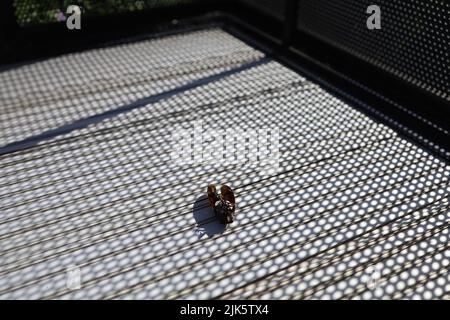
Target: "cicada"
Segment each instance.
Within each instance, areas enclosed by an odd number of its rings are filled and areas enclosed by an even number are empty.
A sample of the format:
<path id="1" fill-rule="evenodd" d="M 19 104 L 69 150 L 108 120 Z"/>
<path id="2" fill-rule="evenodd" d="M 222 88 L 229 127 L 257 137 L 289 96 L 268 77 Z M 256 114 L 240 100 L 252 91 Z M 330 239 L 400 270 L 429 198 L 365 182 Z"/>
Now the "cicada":
<path id="1" fill-rule="evenodd" d="M 214 211 L 216 216 L 220 222 L 220 223 L 224 224 L 233 223 L 235 216 L 235 196 L 233 191 L 230 187 L 226 185 L 222 185 L 219 193 L 215 185 L 211 184 L 207 188 L 208 199 L 210 204 Z"/>

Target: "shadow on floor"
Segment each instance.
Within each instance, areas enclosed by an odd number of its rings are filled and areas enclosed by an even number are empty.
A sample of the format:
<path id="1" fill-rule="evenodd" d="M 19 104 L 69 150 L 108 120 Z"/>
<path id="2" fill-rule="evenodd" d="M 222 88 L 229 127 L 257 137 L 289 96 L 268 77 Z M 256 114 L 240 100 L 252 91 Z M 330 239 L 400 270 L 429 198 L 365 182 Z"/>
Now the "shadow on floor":
<path id="1" fill-rule="evenodd" d="M 218 219 L 215 217 L 213 209 L 209 205 L 208 200 L 206 195 L 197 198 L 194 204 L 193 209 L 193 215 L 197 225 L 196 232 L 199 238 L 200 239 L 206 236 L 209 238 L 213 237 L 218 234 L 222 234 L 226 229 L 226 225 L 220 223 Z"/>

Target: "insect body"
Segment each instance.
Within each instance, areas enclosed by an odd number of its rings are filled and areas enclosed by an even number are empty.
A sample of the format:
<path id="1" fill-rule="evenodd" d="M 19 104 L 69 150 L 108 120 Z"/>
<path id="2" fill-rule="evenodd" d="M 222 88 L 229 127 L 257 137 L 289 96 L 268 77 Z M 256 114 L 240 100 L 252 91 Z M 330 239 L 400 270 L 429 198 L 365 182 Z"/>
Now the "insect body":
<path id="1" fill-rule="evenodd" d="M 235 209 L 235 198 L 234 193 L 230 187 L 226 185 L 222 185 L 220 191 L 220 195 L 218 192 L 215 185 L 209 185 L 207 189 L 208 199 L 210 204 L 214 210 L 215 214 L 219 220 L 223 224 L 231 223 L 234 221 Z"/>

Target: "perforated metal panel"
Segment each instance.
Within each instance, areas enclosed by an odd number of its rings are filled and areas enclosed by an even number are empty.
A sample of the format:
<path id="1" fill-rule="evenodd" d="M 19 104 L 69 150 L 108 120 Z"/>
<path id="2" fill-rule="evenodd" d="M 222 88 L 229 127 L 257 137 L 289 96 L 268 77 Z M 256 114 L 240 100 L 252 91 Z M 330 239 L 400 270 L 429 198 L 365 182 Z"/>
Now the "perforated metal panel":
<path id="1" fill-rule="evenodd" d="M 9 141 L 69 120 L 71 111 L 75 119 L 105 110 L 105 105 L 116 106 L 138 97 L 167 90 L 180 83 L 178 92 L 53 138 L 26 149 L 0 156 L 0 298 L 148 298 L 445 298 L 450 290 L 449 262 L 450 166 L 397 135 L 394 131 L 362 114 L 315 83 L 277 63 L 220 30 L 207 30 L 61 57 L 3 73 L 10 84 L 3 107 L 16 116 L 1 119 L 3 141 Z M 280 130 L 280 156 L 279 171 L 269 176 L 263 174 L 264 165 L 248 163 L 229 165 L 218 162 L 179 164 L 171 159 L 172 134 L 200 120 L 206 130 L 247 130 L 265 127 Z M 238 207 L 236 222 L 226 228 L 217 224 L 204 196 L 206 184 L 227 182 L 235 189 Z M 73 92 L 65 88 L 100 89 L 99 98 L 83 101 L 81 96 L 66 101 L 60 92 Z M 59 65 L 71 65 L 73 74 L 48 79 Z M 71 270 L 79 270 L 79 287 L 70 286 Z M 183 87 L 184 78 L 169 76 L 182 74 L 197 86 Z M 135 82 L 130 75 L 140 76 L 146 70 L 149 78 Z M 224 73 L 217 61 L 232 63 Z M 152 78 L 154 74 L 170 77 L 168 82 Z M 209 70 L 199 83 L 197 70 Z M 141 74 L 133 69 L 138 54 Z M 16 101 L 27 101 L 27 108 L 17 105 Z M 125 85 L 101 88 L 119 82 Z M 20 120 L 16 128 L 9 123 Z M 81 91 L 89 97 L 94 93 Z"/>
<path id="2" fill-rule="evenodd" d="M 443 98 L 450 100 L 450 5 L 448 1 L 442 0 L 381 0 L 377 1 L 361 0 L 300 0 L 298 27 L 302 30 L 314 35 L 399 77 Z M 381 30 L 369 30 L 366 25 L 369 16 L 366 12 L 368 6 L 375 4 L 381 7 Z"/>

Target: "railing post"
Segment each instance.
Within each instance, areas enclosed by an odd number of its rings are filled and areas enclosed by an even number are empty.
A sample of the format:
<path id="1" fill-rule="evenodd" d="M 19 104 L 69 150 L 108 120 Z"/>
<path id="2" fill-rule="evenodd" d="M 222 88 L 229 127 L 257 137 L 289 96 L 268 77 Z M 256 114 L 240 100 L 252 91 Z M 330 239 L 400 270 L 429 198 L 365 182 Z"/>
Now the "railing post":
<path id="1" fill-rule="evenodd" d="M 283 41 L 283 45 L 286 49 L 287 48 L 291 45 L 293 39 L 293 35 L 295 31 L 297 22 L 298 10 L 298 4 L 299 0 L 286 0 L 285 13 L 284 17 L 285 19 L 284 24 Z"/>

